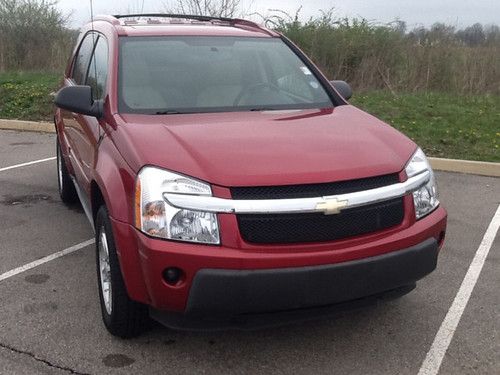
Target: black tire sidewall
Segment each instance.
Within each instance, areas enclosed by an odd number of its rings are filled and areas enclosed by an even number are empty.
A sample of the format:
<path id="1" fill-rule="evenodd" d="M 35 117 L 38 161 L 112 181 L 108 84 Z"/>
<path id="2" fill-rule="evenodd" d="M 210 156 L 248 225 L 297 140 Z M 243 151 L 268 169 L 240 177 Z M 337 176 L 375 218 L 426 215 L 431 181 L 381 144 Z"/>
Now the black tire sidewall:
<path id="1" fill-rule="evenodd" d="M 111 229 L 111 225 L 109 221 L 108 212 L 106 208 L 102 206 L 97 213 L 95 226 L 96 232 L 96 265 L 100 303 L 102 316 L 106 327 L 111 326 L 116 318 L 115 313 L 118 306 L 116 306 L 116 293 L 120 292 L 117 288 L 123 287 L 123 281 L 121 275 L 121 270 L 117 276 L 117 267 L 119 271 L 119 267 L 114 240 Z M 112 297 L 111 298 L 111 314 L 108 314 L 104 304 L 103 293 L 101 285 L 101 279 L 99 257 L 99 244 L 101 240 L 100 235 L 104 229 L 106 236 L 109 254 L 111 278 Z"/>
<path id="2" fill-rule="evenodd" d="M 112 229 L 111 222 L 109 218 L 108 211 L 105 206 L 101 206 L 97 213 L 95 222 L 96 244 L 96 266 L 99 296 L 102 317 L 104 324 L 109 332 L 114 335 L 119 337 L 126 338 L 134 337 L 140 334 L 147 319 L 147 310 L 145 306 L 137 302 L 131 300 L 128 295 L 121 271 Z M 111 287 L 111 315 L 107 311 L 104 302 L 101 284 L 101 279 L 99 259 L 99 251 L 100 235 L 104 229 L 107 241 L 109 255 Z"/>
<path id="3" fill-rule="evenodd" d="M 71 178 L 68 172 L 59 141 L 57 140 L 56 152 L 57 158 L 57 177 L 59 194 L 61 199 L 64 203 L 69 204 L 73 203 L 77 200 L 77 196 L 76 191 Z M 62 179 L 59 178 L 59 167 L 61 169 Z"/>
<path id="4" fill-rule="evenodd" d="M 98 290 L 99 298 L 101 313 L 104 323 L 107 327 L 110 323 L 111 317 L 108 313 L 104 305 L 104 301 L 102 288 L 101 281 L 100 264 L 99 253 L 99 249 L 101 238 L 101 234 L 103 230 L 105 230 L 104 223 L 99 211 L 96 218 L 95 227 L 95 234 L 96 268 L 96 272 L 98 284 Z M 108 241 L 108 252 L 109 250 L 109 240 L 107 237 Z M 114 309 L 112 305 L 112 313 Z"/>

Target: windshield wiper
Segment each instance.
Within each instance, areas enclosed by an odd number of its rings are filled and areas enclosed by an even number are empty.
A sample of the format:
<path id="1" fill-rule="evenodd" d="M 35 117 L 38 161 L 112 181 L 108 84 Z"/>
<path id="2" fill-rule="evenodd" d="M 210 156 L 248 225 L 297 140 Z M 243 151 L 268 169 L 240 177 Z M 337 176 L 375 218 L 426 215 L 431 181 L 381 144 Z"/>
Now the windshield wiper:
<path id="1" fill-rule="evenodd" d="M 181 111 L 172 109 L 170 110 L 158 111 L 153 114 L 158 115 L 163 115 L 178 114 L 182 114 L 193 113 L 195 112 Z M 277 110 L 276 108 L 268 107 L 255 107 L 257 108 L 252 108 L 248 110 L 254 112 L 261 111 L 270 111 Z"/>
<path id="2" fill-rule="evenodd" d="M 258 108 L 252 108 L 248 110 L 250 111 L 272 111 L 277 109 L 270 107 L 256 107 Z"/>
<path id="3" fill-rule="evenodd" d="M 184 113 L 177 110 L 166 110 L 164 111 L 158 111 L 154 114 L 159 115 L 163 115 L 176 114 L 180 114 Z"/>

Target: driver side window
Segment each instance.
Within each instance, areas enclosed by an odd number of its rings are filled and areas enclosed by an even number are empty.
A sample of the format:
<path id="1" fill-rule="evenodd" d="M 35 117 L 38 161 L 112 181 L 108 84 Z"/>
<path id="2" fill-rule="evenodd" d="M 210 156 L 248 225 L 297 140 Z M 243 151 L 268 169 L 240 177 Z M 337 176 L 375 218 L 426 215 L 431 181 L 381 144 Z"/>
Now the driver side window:
<path id="1" fill-rule="evenodd" d="M 91 54 L 93 49 L 94 43 L 96 36 L 91 33 L 86 35 L 81 43 L 75 58 L 71 76 L 74 81 L 77 85 L 83 85 L 85 82 Z"/>
<path id="2" fill-rule="evenodd" d="M 108 71 L 108 48 L 106 40 L 101 36 L 99 36 L 91 60 L 85 84 L 91 86 L 94 100 L 101 99 L 105 96 Z"/>

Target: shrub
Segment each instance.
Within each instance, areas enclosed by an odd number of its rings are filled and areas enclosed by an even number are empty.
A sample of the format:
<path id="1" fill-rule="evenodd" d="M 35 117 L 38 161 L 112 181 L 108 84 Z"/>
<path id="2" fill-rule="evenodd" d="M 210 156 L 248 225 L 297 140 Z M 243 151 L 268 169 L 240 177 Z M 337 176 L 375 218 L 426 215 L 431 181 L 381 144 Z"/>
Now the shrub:
<path id="1" fill-rule="evenodd" d="M 399 21 L 388 24 L 375 24 L 362 19 L 335 19 L 330 11 L 320 17 L 303 23 L 299 22 L 297 17 L 283 16 L 268 18 L 277 29 L 285 34 L 308 54 L 325 72 L 331 78 L 346 80 L 359 90 L 388 89 L 394 93 L 398 91 L 444 91 L 462 94 L 478 94 L 483 93 L 500 94 L 500 28 L 493 26 L 488 27 L 486 33 L 483 27 L 477 24 L 463 30 L 456 31 L 453 27 L 442 24 L 436 24 L 429 29 L 421 28 L 406 33 L 406 25 Z"/>
<path id="2" fill-rule="evenodd" d="M 33 70 L 37 69 L 50 70 L 59 69 L 66 64 L 69 51 L 73 45 L 75 32 L 66 28 L 66 19 L 53 2 L 42 0 L 0 0 L 0 71 L 13 70 Z"/>

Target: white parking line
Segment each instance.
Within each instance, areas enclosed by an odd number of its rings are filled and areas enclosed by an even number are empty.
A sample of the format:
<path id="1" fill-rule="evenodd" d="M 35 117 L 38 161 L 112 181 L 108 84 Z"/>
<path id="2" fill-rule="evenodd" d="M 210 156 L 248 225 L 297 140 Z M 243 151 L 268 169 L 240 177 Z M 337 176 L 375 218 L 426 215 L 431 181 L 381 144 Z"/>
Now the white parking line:
<path id="1" fill-rule="evenodd" d="M 37 260 L 4 273 L 0 275 L 0 282 L 4 280 L 36 267 L 43 264 L 51 261 L 63 256 L 74 252 L 94 243 L 94 239 L 90 239 L 88 240 L 72 246 L 63 250 Z"/>
<path id="2" fill-rule="evenodd" d="M 500 205 L 499 205 L 478 248 L 460 287 L 450 308 L 436 335 L 431 347 L 426 356 L 419 371 L 418 375 L 434 375 L 438 374 L 442 362 L 448 348 L 452 340 L 462 315 L 482 270 L 486 259 L 494 241 L 497 232 L 500 226 Z"/>
<path id="3" fill-rule="evenodd" d="M 55 157 L 48 157 L 50 158 L 41 159 L 24 163 L 19 164 L 6 167 L 0 168 L 0 172 L 17 168 L 31 165 L 48 161 L 54 160 L 57 158 Z"/>

